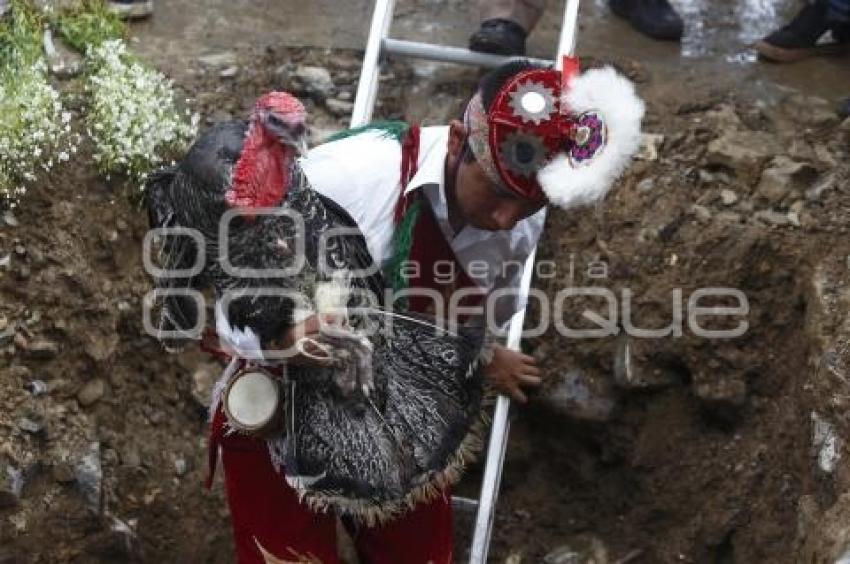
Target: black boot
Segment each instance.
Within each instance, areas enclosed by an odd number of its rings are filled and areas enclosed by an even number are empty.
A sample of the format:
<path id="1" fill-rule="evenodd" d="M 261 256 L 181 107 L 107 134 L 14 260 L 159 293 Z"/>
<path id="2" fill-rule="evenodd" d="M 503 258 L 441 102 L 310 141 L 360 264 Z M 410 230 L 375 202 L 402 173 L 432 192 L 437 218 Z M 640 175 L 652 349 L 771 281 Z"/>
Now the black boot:
<path id="1" fill-rule="evenodd" d="M 756 43 L 754 47 L 763 58 L 776 62 L 794 62 L 815 55 L 824 54 L 836 54 L 842 52 L 848 44 L 848 35 L 846 25 L 833 28 L 833 36 L 837 40 L 833 43 L 819 45 L 818 41 L 832 26 L 827 16 L 828 4 L 826 0 L 819 0 L 813 3 L 808 4 L 799 12 L 791 22 Z"/>
<path id="2" fill-rule="evenodd" d="M 517 23 L 511 20 L 497 18 L 483 21 L 479 29 L 470 37 L 469 48 L 474 51 L 510 56 L 524 56 L 527 32 Z"/>
<path id="3" fill-rule="evenodd" d="M 614 14 L 629 20 L 634 28 L 653 39 L 679 41 L 683 35 L 684 27 L 683 21 L 667 0 L 609 0 L 609 6 Z"/>

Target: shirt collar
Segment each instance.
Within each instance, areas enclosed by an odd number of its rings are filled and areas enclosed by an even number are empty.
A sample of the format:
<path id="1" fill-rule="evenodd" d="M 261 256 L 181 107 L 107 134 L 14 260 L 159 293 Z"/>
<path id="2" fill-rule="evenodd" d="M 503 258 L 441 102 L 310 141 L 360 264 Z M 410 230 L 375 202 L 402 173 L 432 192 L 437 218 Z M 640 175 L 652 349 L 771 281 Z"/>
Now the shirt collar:
<path id="1" fill-rule="evenodd" d="M 444 125 L 439 127 L 426 127 L 421 129 L 420 140 L 418 170 L 408 184 L 405 191 L 406 194 L 422 186 L 435 184 L 440 187 L 439 193 L 444 194 L 444 173 L 445 161 L 448 149 L 449 127 Z"/>

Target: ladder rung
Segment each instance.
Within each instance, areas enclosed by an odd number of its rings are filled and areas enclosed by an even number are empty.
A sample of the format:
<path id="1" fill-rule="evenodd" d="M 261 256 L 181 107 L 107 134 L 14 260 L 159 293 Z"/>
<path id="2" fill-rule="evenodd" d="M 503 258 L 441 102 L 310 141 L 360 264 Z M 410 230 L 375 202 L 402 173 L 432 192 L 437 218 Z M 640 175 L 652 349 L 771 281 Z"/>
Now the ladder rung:
<path id="1" fill-rule="evenodd" d="M 384 38 L 381 43 L 382 53 L 388 53 L 413 58 L 452 63 L 494 68 L 512 60 L 521 59 L 526 60 L 541 66 L 551 66 L 554 62 L 549 60 L 511 56 L 504 56 L 478 52 L 463 48 L 388 38 Z"/>
<path id="2" fill-rule="evenodd" d="M 475 513 L 478 508 L 478 500 L 459 496 L 452 496 L 452 506 L 454 510 L 466 513 Z"/>

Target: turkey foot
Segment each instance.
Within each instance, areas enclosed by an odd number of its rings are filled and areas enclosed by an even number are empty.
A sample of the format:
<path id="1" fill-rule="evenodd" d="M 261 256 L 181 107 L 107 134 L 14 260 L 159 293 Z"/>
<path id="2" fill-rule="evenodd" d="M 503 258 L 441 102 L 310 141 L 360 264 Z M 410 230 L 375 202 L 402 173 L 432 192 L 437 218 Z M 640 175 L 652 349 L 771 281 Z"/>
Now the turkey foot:
<path id="1" fill-rule="evenodd" d="M 372 344 L 365 336 L 345 326 L 328 323 L 322 323 L 317 337 L 303 337 L 296 342 L 296 348 L 300 354 L 318 361 L 330 360 L 334 371 L 334 382 L 343 394 L 347 396 L 359 389 L 367 397 L 374 387 L 372 368 Z"/>

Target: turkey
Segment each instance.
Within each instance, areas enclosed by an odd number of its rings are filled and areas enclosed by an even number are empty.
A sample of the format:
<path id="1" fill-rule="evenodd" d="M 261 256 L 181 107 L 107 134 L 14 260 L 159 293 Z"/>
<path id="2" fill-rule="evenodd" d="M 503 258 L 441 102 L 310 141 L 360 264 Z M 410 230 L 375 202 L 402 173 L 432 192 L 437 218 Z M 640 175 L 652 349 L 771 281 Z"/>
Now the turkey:
<path id="1" fill-rule="evenodd" d="M 343 312 L 343 322 L 323 326 L 315 345 L 332 361 L 326 366 L 287 365 L 284 377 L 286 428 L 267 440 L 271 458 L 281 466 L 288 481 L 315 510 L 333 510 L 372 522 L 397 514 L 416 500 L 439 495 L 439 487 L 456 480 L 464 463 L 478 447 L 484 391 L 478 361 L 483 344 L 483 328 L 462 326 L 448 328 L 422 316 L 387 311 L 383 306 L 384 281 L 354 220 L 339 206 L 311 188 L 296 159 L 306 151 L 304 106 L 288 93 L 274 92 L 260 97 L 247 121 L 216 124 L 193 145 L 182 162 L 150 176 L 144 193 L 151 226 L 159 229 L 161 275 L 154 283 L 163 297 L 157 335 L 168 349 L 197 339 L 205 308 L 185 291 L 212 291 L 216 298 L 216 331 L 234 355 L 267 363 L 269 351 L 285 330 L 314 313 Z"/>

